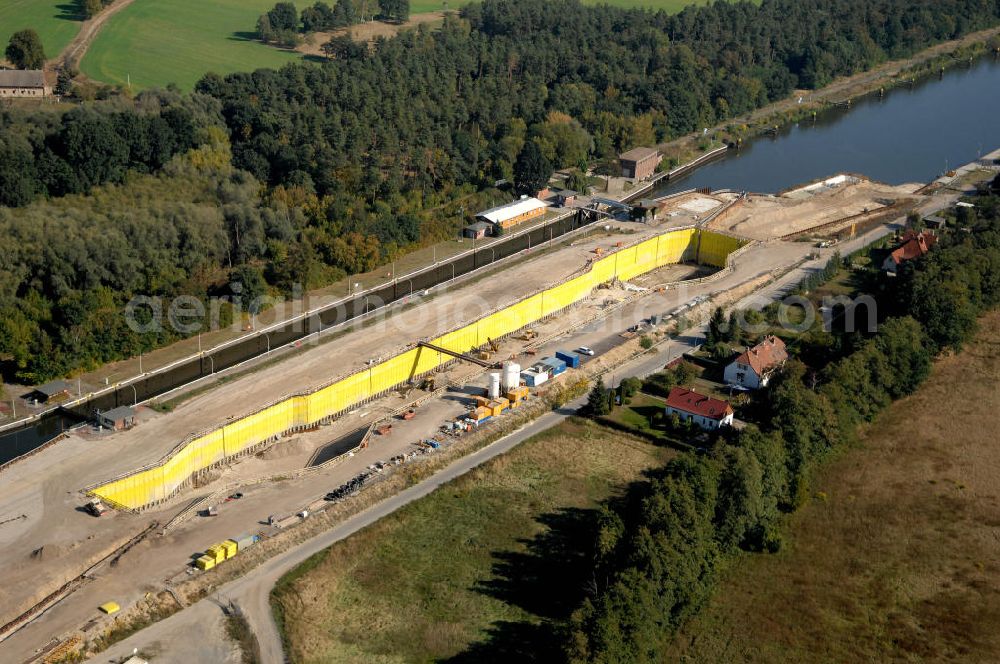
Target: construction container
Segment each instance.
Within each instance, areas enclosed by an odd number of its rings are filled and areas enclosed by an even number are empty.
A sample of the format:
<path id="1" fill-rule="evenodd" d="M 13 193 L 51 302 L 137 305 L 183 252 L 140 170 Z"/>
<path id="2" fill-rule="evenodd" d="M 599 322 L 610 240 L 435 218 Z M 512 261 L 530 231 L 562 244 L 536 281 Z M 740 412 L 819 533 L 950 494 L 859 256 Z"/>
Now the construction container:
<path id="1" fill-rule="evenodd" d="M 195 564 L 198 569 L 205 571 L 212 569 L 217 564 L 214 558 L 208 555 L 203 555 L 196 560 Z"/>
<path id="2" fill-rule="evenodd" d="M 226 548 L 220 543 L 207 548 L 205 554 L 214 559 L 215 564 L 218 564 L 226 560 Z"/>
<path id="3" fill-rule="evenodd" d="M 565 372 L 567 367 L 567 363 L 560 359 L 553 357 L 543 358 L 541 364 L 549 369 L 549 373 L 553 378 Z"/>
<path id="4" fill-rule="evenodd" d="M 237 554 L 239 548 L 237 542 L 233 540 L 227 540 L 221 543 L 221 545 L 225 551 L 227 560 L 233 557 Z"/>
<path id="5" fill-rule="evenodd" d="M 557 351 L 555 355 L 556 358 L 563 361 L 570 368 L 578 368 L 580 364 L 580 356 L 576 353 L 571 352 Z"/>
<path id="6" fill-rule="evenodd" d="M 99 609 L 104 613 L 108 615 L 114 614 L 120 611 L 120 607 L 118 603 L 112 601 L 106 603 L 99 606 Z"/>
<path id="7" fill-rule="evenodd" d="M 476 407 L 485 406 L 489 403 L 490 399 L 488 397 L 479 395 L 474 395 L 473 398 Z"/>
<path id="8" fill-rule="evenodd" d="M 512 409 L 518 407 L 519 403 L 527 399 L 529 392 L 528 388 L 525 386 L 520 386 L 510 391 L 505 395 L 509 402 Z"/>
<path id="9" fill-rule="evenodd" d="M 500 397 L 500 398 L 490 402 L 487 407 L 491 410 L 492 417 L 496 417 L 502 414 L 509 406 L 509 402 L 506 398 Z"/>
<path id="10" fill-rule="evenodd" d="M 492 401 L 499 397 L 501 390 L 501 373 L 489 373 L 489 386 L 487 395 Z"/>
<path id="11" fill-rule="evenodd" d="M 242 534 L 233 539 L 237 544 L 237 550 L 242 551 L 252 545 L 259 541 L 259 536 L 252 534 Z"/>
<path id="12" fill-rule="evenodd" d="M 470 414 L 470 419 L 477 423 L 477 424 L 492 417 L 492 410 L 486 406 L 481 406 L 475 408 Z"/>
<path id="13" fill-rule="evenodd" d="M 519 364 L 514 362 L 509 361 L 504 363 L 502 375 L 502 390 L 509 391 L 519 387 L 520 383 L 520 374 L 521 368 Z"/>
<path id="14" fill-rule="evenodd" d="M 528 387 L 536 387 L 541 385 L 547 381 L 549 377 L 547 372 L 540 372 L 532 370 L 521 371 L 521 377 L 525 382 Z"/>

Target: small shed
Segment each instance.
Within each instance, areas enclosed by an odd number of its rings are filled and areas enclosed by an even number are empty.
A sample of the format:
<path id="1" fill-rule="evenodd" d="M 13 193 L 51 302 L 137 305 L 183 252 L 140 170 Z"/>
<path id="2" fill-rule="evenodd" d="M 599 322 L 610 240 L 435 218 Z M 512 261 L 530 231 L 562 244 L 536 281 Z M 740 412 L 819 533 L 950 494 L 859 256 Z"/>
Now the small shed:
<path id="1" fill-rule="evenodd" d="M 653 175 L 663 157 L 656 148 L 638 147 L 623 153 L 619 157 L 622 177 L 637 180 L 643 180 Z"/>
<path id="2" fill-rule="evenodd" d="M 102 413 L 98 412 L 96 420 L 99 426 L 113 430 L 123 430 L 132 428 L 134 425 L 135 412 L 132 407 L 124 406 L 120 406 Z"/>
<path id="3" fill-rule="evenodd" d="M 481 221 L 477 221 L 467 226 L 463 230 L 463 236 L 467 238 L 481 239 L 489 235 L 493 225 L 490 223 Z"/>
<path id="4" fill-rule="evenodd" d="M 60 380 L 56 380 L 42 385 L 36 388 L 30 395 L 41 403 L 54 403 L 68 399 L 71 395 L 71 386 L 66 381 Z"/>
<path id="5" fill-rule="evenodd" d="M 556 201 L 560 206 L 564 206 L 574 203 L 579 193 L 570 189 L 565 189 L 556 193 Z"/>
<path id="6" fill-rule="evenodd" d="M 928 228 L 939 229 L 944 229 L 947 225 L 947 220 L 939 215 L 931 215 L 924 217 L 923 221 Z"/>

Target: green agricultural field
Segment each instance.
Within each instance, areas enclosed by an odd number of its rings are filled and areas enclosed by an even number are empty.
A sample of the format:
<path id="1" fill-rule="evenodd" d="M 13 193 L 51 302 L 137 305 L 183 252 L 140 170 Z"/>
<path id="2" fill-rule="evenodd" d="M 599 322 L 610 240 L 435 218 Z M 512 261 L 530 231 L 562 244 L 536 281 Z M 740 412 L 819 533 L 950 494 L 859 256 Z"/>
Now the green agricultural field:
<path id="1" fill-rule="evenodd" d="M 222 74 L 268 67 L 279 67 L 302 56 L 261 44 L 253 40 L 257 17 L 275 4 L 275 0 L 172 0 L 168 2 L 153 0 L 134 0 L 133 4 L 111 18 L 99 34 L 82 60 L 81 69 L 90 78 L 104 82 L 123 85 L 130 81 L 133 88 L 161 87 L 173 82 L 183 89 L 190 89 L 208 70 Z M 703 4 L 708 0 L 609 0 L 608 4 L 624 7 L 644 7 L 677 11 L 689 4 Z M 414 0 L 411 4 L 411 14 L 459 8 L 467 0 Z M 0 0 L 0 7 L 41 4 L 24 0 Z M 312 4 L 315 0 L 295 0 L 295 4 L 301 8 Z M 6 26 L 4 9 L 0 9 L 0 26 Z M 598 4 L 593 0 L 583 0 L 588 4 Z"/>
<path id="2" fill-rule="evenodd" d="M 168 2 L 153 0 L 135 0 L 131 5 L 112 17 L 99 34 L 82 60 L 81 71 L 95 80 L 123 85 L 130 80 L 133 88 L 160 86 L 175 83 L 183 89 L 190 89 L 207 72 L 227 73 L 277 67 L 300 58 L 299 54 L 255 42 L 255 28 L 258 17 L 275 4 L 275 0 L 172 0 Z M 313 4 L 304 0 L 296 0 L 299 8 Z"/>
<path id="3" fill-rule="evenodd" d="M 35 29 L 42 41 L 46 56 L 51 59 L 58 55 L 77 33 L 80 27 L 81 18 L 73 0 L 0 0 L 0 60 L 12 33 L 29 27 Z"/>

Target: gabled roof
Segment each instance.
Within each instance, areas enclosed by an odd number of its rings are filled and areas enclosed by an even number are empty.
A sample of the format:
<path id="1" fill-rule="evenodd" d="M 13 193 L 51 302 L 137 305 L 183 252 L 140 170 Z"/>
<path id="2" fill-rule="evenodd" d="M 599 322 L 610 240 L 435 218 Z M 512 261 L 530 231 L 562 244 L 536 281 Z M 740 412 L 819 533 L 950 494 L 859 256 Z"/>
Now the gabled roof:
<path id="1" fill-rule="evenodd" d="M 500 223 L 538 209 L 548 207 L 545 203 L 534 197 L 527 197 L 505 205 L 495 207 L 479 213 L 476 217 L 495 223 Z"/>
<path id="2" fill-rule="evenodd" d="M 636 147 L 620 155 L 619 159 L 622 160 L 639 162 L 659 154 L 657 149 L 645 147 Z"/>
<path id="3" fill-rule="evenodd" d="M 720 420 L 734 412 L 728 402 L 706 396 L 685 388 L 675 387 L 670 392 L 666 400 L 666 405 L 675 409 L 714 420 Z"/>
<path id="4" fill-rule="evenodd" d="M 738 356 L 734 362 L 750 366 L 757 375 L 761 376 L 786 361 L 788 357 L 786 346 L 781 339 L 773 335 L 769 335 L 756 345 Z"/>
<path id="5" fill-rule="evenodd" d="M 37 387 L 35 391 L 44 395 L 50 398 L 63 392 L 69 392 L 71 388 L 70 384 L 62 380 L 56 380 Z"/>
<path id="6" fill-rule="evenodd" d="M 937 241 L 937 237 L 932 233 L 928 231 L 924 231 L 919 233 L 909 230 L 901 237 L 901 244 L 889 255 L 896 265 L 908 260 L 912 260 L 927 254 Z"/>
<path id="7" fill-rule="evenodd" d="M 41 88 L 45 86 L 44 73 L 40 70 L 0 70 L 0 87 L 10 87 Z"/>

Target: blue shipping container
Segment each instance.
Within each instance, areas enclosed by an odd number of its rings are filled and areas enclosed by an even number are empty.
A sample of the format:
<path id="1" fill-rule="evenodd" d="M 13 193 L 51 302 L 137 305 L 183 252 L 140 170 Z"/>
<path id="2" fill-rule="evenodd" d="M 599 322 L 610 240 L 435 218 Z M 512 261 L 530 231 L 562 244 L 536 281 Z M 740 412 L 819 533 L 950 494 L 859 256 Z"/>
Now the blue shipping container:
<path id="1" fill-rule="evenodd" d="M 553 377 L 557 376 L 566 371 L 567 365 L 565 361 L 552 357 L 542 359 L 542 364 L 548 366 L 551 370 L 550 372 Z"/>
<path id="2" fill-rule="evenodd" d="M 576 353 L 560 351 L 557 351 L 555 356 L 566 363 L 569 368 L 578 368 L 580 363 L 580 356 Z"/>

